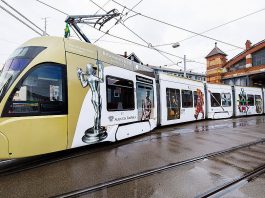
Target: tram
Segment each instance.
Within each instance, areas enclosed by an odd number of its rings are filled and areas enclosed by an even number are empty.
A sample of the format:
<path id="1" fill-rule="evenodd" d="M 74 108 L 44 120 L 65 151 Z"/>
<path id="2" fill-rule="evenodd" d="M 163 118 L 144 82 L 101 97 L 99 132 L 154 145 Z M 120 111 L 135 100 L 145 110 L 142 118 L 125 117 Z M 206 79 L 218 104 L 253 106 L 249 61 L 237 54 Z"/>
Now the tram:
<path id="1" fill-rule="evenodd" d="M 89 43 L 82 42 L 67 38 L 45 36 L 38 38 L 31 39 L 15 50 L 6 62 L 0 76 L 0 159 L 18 158 L 43 154 L 103 142 L 114 142 L 152 131 L 155 127 L 205 119 L 216 119 L 259 114 L 264 112 L 264 101 L 265 89 L 255 88 L 208 84 L 178 77 L 168 74 L 157 74 L 154 70 L 147 66 L 139 64 Z"/>

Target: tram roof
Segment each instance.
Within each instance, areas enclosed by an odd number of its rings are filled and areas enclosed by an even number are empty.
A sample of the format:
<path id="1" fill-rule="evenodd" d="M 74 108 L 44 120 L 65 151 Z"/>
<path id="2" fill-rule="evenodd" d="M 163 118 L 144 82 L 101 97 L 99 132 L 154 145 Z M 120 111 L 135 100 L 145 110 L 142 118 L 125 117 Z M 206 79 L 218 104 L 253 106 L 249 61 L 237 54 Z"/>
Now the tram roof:
<path id="1" fill-rule="evenodd" d="M 34 38 L 24 43 L 22 46 L 43 46 L 55 50 L 54 48 L 61 50 L 62 48 L 67 52 L 86 57 L 93 59 L 98 59 L 108 64 L 113 65 L 129 70 L 146 75 L 152 77 L 154 77 L 154 70 L 148 66 L 137 63 L 124 57 L 111 52 L 105 49 L 99 47 L 93 44 L 80 41 L 73 39 L 59 37 L 51 36 L 42 36 L 44 37 L 40 37 Z"/>

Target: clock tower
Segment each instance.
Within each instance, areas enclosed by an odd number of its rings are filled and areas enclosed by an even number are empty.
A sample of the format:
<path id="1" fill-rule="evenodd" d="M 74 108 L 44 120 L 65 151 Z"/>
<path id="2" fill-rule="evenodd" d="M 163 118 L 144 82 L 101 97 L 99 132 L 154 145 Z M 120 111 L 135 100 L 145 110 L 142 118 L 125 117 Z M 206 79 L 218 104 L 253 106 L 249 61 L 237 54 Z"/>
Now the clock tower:
<path id="1" fill-rule="evenodd" d="M 223 72 L 223 67 L 226 63 L 227 61 L 226 57 L 227 55 L 221 50 L 217 47 L 217 43 L 215 43 L 215 46 L 213 50 L 206 56 L 207 64 L 207 70 L 206 74 L 207 82 L 212 83 L 221 83 L 221 76 Z"/>

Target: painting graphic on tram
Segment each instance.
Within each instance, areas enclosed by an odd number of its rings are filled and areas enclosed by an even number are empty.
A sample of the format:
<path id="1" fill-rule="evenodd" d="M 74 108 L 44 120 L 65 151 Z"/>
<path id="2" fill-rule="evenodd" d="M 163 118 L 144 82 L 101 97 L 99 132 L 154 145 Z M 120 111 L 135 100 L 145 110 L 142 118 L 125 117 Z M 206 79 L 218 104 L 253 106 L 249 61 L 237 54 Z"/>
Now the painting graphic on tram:
<path id="1" fill-rule="evenodd" d="M 152 103 L 150 99 L 150 91 L 146 91 L 146 97 L 143 101 L 142 99 L 142 115 L 141 120 L 149 120 L 151 115 L 152 109 Z"/>
<path id="2" fill-rule="evenodd" d="M 168 120 L 180 119 L 180 90 L 178 89 L 173 89 L 167 88 L 167 114 Z"/>
<path id="3" fill-rule="evenodd" d="M 154 106 L 153 103 L 154 99 L 153 92 L 153 88 L 151 84 L 149 85 L 141 83 L 137 83 L 137 100 L 138 106 L 137 104 L 138 112 L 138 120 L 148 120 L 152 118 L 153 116 L 153 110 Z"/>
<path id="4" fill-rule="evenodd" d="M 255 95 L 255 99 L 256 111 L 258 113 L 262 113 L 263 111 L 263 102 L 261 96 L 257 95 Z"/>
<path id="5" fill-rule="evenodd" d="M 231 106 L 231 94 L 229 93 L 222 93 L 221 96 L 222 105 L 223 107 L 227 107 Z"/>
<path id="6" fill-rule="evenodd" d="M 93 105 L 94 111 L 95 109 L 94 122 L 94 126 L 86 130 L 84 136 L 82 137 L 82 141 L 86 143 L 91 143 L 98 142 L 104 140 L 107 136 L 106 128 L 101 126 L 101 118 L 102 100 L 100 94 L 100 83 L 104 83 L 104 67 L 102 63 L 103 62 L 97 61 L 96 63 L 97 67 L 97 71 L 96 70 L 93 66 L 92 64 L 87 64 L 86 68 L 86 72 L 83 72 L 81 68 L 78 68 L 77 72 L 78 78 L 80 81 L 83 88 L 89 86 L 92 93 L 92 96 L 91 101 Z M 97 72 L 98 70 L 98 77 L 96 74 Z"/>
<path id="7" fill-rule="evenodd" d="M 246 95 L 246 94 L 243 88 L 241 88 L 241 92 L 239 94 L 239 101 L 238 99 L 239 104 L 238 106 L 239 112 L 243 113 L 247 113 L 249 109 L 248 101 Z"/>
<path id="8" fill-rule="evenodd" d="M 204 107 L 203 109 L 204 103 L 204 95 L 200 89 L 198 89 L 196 90 L 197 94 L 197 99 L 195 100 L 196 102 L 196 104 L 194 104 L 195 108 L 195 112 L 194 116 L 196 119 L 197 120 L 200 113 L 202 113 L 202 120 L 204 117 Z"/>

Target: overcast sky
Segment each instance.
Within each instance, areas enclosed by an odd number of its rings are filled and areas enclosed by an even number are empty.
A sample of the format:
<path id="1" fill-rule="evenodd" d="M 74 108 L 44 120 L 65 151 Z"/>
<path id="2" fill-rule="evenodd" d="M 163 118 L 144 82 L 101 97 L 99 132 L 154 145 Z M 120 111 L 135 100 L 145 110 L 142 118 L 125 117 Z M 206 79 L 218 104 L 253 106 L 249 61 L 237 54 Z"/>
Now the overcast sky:
<path id="1" fill-rule="evenodd" d="M 229 0 L 181 0 L 144 0 L 133 10 L 183 28 L 199 33 L 224 23 L 251 13 L 265 8 L 265 0 Z M 206 33 L 207 36 L 241 47 L 245 47 L 245 42 L 248 38 L 254 44 L 265 39 L 265 10 L 255 14 Z M 125 25 L 135 32 L 145 40 L 153 45 L 157 45 L 180 41 L 193 35 L 193 34 L 144 18 L 139 15 L 126 20 Z M 48 17 L 47 31 L 49 35 L 59 36 L 63 36 L 64 32 L 66 16 L 41 4 L 35 0 L 4 0 L 39 26 L 44 29 L 44 17 Z M 1 26 L 0 37 L 0 65 L 4 63 L 12 51 L 24 42 L 38 35 L 34 32 L 1 9 L 0 10 L 0 22 Z M 206 62 L 204 57 L 213 49 L 215 41 L 198 36 L 181 42 L 179 48 L 172 48 L 171 45 L 157 48 L 181 57 L 185 54 L 188 58 L 204 64 L 189 62 L 188 69 L 197 72 L 205 72 Z M 145 64 L 158 65 L 168 65 L 172 64 L 171 62 L 156 51 L 134 45 L 124 41 L 106 35 L 95 44 L 118 54 L 123 54 L 125 50 L 129 53 L 134 52 Z M 71 15 L 93 14 L 99 10 L 90 0 L 43 0 L 44 2 L 53 6 Z M 138 38 L 120 24 L 109 30 L 111 34 L 146 45 L 143 41 Z M 228 54 L 228 60 L 243 50 L 219 42 L 218 47 Z M 124 9 L 111 1 L 107 0 L 93 0 L 102 7 L 107 2 L 103 9 L 108 11 L 115 8 L 120 12 Z M 103 34 L 83 24 L 82 28 L 88 37 L 93 42 Z M 116 0 L 130 8 L 136 4 L 141 0 Z M 102 28 L 103 32 L 107 30 L 116 21 L 114 20 Z M 171 57 L 167 55 L 174 63 L 182 61 L 175 57 Z M 0 0 L 0 5 L 7 7 Z M 183 61 L 178 65 L 183 66 Z M 99 14 L 105 13 L 101 10 Z M 170 68 L 179 68 L 175 66 Z"/>

